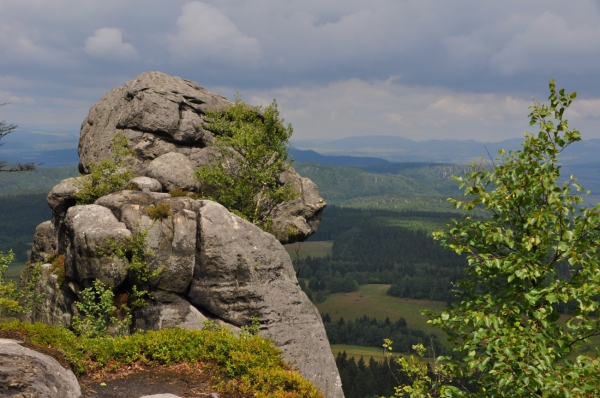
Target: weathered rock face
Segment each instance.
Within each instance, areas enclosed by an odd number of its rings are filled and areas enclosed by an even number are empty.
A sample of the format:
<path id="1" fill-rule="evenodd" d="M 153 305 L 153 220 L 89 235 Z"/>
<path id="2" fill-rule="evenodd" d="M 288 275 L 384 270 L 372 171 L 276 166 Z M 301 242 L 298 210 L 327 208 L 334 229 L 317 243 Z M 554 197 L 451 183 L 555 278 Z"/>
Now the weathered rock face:
<path id="1" fill-rule="evenodd" d="M 137 176 L 151 177 L 158 180 L 165 192 L 176 188 L 198 192 L 201 187 L 193 172 L 199 167 L 215 162 L 216 148 L 210 144 L 215 139 L 211 132 L 203 128 L 205 114 L 208 110 L 221 109 L 231 106 L 231 102 L 222 96 L 208 91 L 196 83 L 177 77 L 169 76 L 159 72 L 148 72 L 142 74 L 118 88 L 112 90 L 93 106 L 82 124 L 79 146 L 80 172 L 89 173 L 91 165 L 111 156 L 111 140 L 119 130 L 127 137 L 136 154 L 128 163 Z M 273 221 L 272 233 L 283 243 L 293 242 L 305 239 L 316 231 L 325 203 L 319 196 L 316 186 L 290 169 L 279 178 L 281 183 L 292 182 L 300 196 L 291 203 L 285 202 L 268 212 Z M 60 213 L 73 190 L 72 181 L 57 186 L 49 198 L 53 212 Z"/>
<path id="2" fill-rule="evenodd" d="M 299 287 L 290 258 L 278 240 L 272 235 L 235 215 L 216 202 L 173 196 L 166 193 L 122 191 L 99 198 L 94 204 L 69 208 L 60 223 L 64 232 L 57 235 L 59 254 L 65 254 L 66 281 L 60 288 L 51 280 L 41 283 L 50 294 L 42 309 L 30 315 L 30 320 L 64 324 L 74 311 L 69 305 L 69 295 L 73 296 L 81 287 L 89 286 L 93 279 L 98 278 L 117 292 L 133 280 L 125 261 L 110 255 L 106 240 L 118 242 L 133 234 L 146 233 L 147 257 L 150 270 L 163 269 L 159 275 L 149 280 L 148 287 L 153 297 L 149 305 L 134 312 L 133 328 L 147 330 L 169 327 L 202 328 L 204 320 L 210 319 L 235 330 L 250 323 L 254 316 L 261 320 L 260 334 L 270 338 L 284 351 L 284 357 L 296 365 L 301 373 L 324 391 L 327 397 L 343 397 L 340 380 L 319 313 Z M 154 220 L 149 217 L 148 210 L 158 205 L 167 206 L 169 211 Z"/>
<path id="3" fill-rule="evenodd" d="M 113 254 L 114 245 L 145 234 L 147 264 L 150 271 L 161 271 L 142 285 L 153 295 L 148 305 L 133 312 L 133 329 L 154 330 L 169 327 L 201 329 L 207 319 L 236 331 L 257 316 L 261 323 L 261 334 L 272 339 L 302 374 L 323 390 L 326 397 L 343 398 L 340 379 L 319 313 L 299 287 L 291 261 L 280 243 L 303 240 L 316 231 L 325 203 L 319 196 L 316 185 L 291 169 L 279 175 L 279 184 L 291 183 L 299 194 L 297 198 L 266 210 L 273 222 L 270 234 L 245 221 L 215 202 L 173 196 L 165 192 L 178 188 L 197 192 L 202 189 L 194 176 L 194 170 L 215 160 L 214 135 L 203 128 L 205 112 L 231 105 L 228 100 L 190 81 L 156 72 L 148 72 L 109 92 L 92 109 L 82 125 L 79 145 L 80 171 L 89 174 L 90 166 L 112 156 L 110 143 L 120 130 L 127 138 L 136 155 L 126 160 L 137 176 L 130 183 L 141 191 L 126 190 L 101 197 L 93 205 L 77 206 L 75 196 L 79 189 L 76 178 L 68 179 L 55 186 L 46 199 L 52 210 L 53 221 L 39 225 L 31 255 L 35 261 L 47 262 L 56 256 L 64 256 L 65 280 L 60 286 L 50 264 L 42 265 L 42 278 L 37 284 L 37 293 L 46 293 L 42 304 L 27 316 L 28 320 L 68 326 L 77 310 L 74 303 L 82 289 L 98 279 L 124 298 L 138 280 L 128 261 Z M 29 265 L 22 274 L 26 283 L 34 265 Z M 158 206 L 162 206 L 163 213 L 153 213 Z"/>
<path id="4" fill-rule="evenodd" d="M 21 346 L 14 340 L 0 339 L 0 396 L 6 397 L 67 398 L 78 398 L 82 397 L 81 389 L 73 372 L 64 368 L 53 358 Z"/>

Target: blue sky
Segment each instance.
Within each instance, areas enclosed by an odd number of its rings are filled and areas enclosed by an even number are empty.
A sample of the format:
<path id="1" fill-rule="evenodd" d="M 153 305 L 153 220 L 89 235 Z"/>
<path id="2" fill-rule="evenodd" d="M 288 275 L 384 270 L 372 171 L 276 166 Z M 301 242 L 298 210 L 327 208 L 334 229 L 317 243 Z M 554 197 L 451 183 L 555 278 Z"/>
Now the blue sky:
<path id="1" fill-rule="evenodd" d="M 521 136 L 528 128 L 527 113 L 533 99 L 546 100 L 548 79 L 555 77 L 559 87 L 580 93 L 568 120 L 582 131 L 584 139 L 600 137 L 600 2 L 591 0 L 563 1 L 413 0 L 318 0 L 192 1 L 168 0 L 0 0 L 0 102 L 12 102 L 0 110 L 0 118 L 26 129 L 41 132 L 64 132 L 76 134 L 89 108 L 109 90 L 150 69 L 188 78 L 230 98 L 239 89 L 247 102 L 267 104 L 276 97 L 286 121 L 293 123 L 295 139 L 332 139 L 363 135 L 395 135 L 417 140 L 432 139 L 475 139 L 481 141 L 498 141 Z"/>

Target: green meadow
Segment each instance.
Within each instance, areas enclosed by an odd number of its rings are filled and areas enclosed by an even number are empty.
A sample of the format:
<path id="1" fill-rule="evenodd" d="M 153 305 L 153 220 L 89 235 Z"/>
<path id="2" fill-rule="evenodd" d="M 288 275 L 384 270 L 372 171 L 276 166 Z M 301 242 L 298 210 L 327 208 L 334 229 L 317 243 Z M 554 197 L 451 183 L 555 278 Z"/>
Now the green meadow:
<path id="1" fill-rule="evenodd" d="M 426 332 L 435 334 L 443 339 L 443 333 L 427 324 L 427 318 L 421 315 L 421 311 L 428 309 L 435 311 L 441 311 L 446 307 L 446 303 L 441 301 L 422 300 L 399 298 L 386 295 L 386 292 L 390 285 L 369 284 L 360 286 L 357 292 L 330 294 L 324 302 L 315 305 L 322 314 L 328 313 L 333 321 L 337 320 L 342 317 L 346 320 L 355 319 L 366 315 L 383 321 L 388 316 L 392 322 L 402 317 L 406 319 L 409 328 L 422 330 Z"/>

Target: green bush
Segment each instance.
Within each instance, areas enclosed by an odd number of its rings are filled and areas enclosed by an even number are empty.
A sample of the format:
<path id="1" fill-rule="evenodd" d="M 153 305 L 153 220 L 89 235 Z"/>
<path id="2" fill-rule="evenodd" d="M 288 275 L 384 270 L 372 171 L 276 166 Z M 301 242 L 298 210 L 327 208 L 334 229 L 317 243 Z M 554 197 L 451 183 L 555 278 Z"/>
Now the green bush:
<path id="1" fill-rule="evenodd" d="M 221 382 L 220 388 L 224 390 L 233 388 L 232 385 L 236 385 L 239 392 L 257 397 L 316 398 L 323 397 L 316 387 L 291 369 L 281 357 L 281 351 L 270 342 L 257 335 L 247 334 L 243 337 L 238 337 L 226 329 L 211 330 L 167 329 L 133 334 L 129 336 L 101 337 L 78 336 L 66 329 L 39 323 L 31 324 L 16 321 L 0 324 L 0 330 L 15 331 L 20 333 L 24 339 L 38 346 L 49 347 L 60 350 L 77 375 L 84 375 L 100 370 L 117 371 L 121 367 L 137 364 L 150 365 L 154 364 L 167 365 L 185 362 L 192 364 L 203 363 L 213 369 L 215 375 L 231 377 L 236 384 Z"/>
<path id="2" fill-rule="evenodd" d="M 76 316 L 73 317 L 71 326 L 77 334 L 84 335 L 88 337 L 96 337 L 106 335 L 108 328 L 112 325 L 116 325 L 120 333 L 124 333 L 128 330 L 131 323 L 131 316 L 127 307 L 122 305 L 121 309 L 125 311 L 126 315 L 124 320 L 118 320 L 116 316 L 117 308 L 114 304 L 114 292 L 99 280 L 95 279 L 92 286 L 81 291 L 82 301 L 74 303 L 76 306 L 83 318 Z"/>
<path id="3" fill-rule="evenodd" d="M 39 302 L 42 298 L 42 294 L 35 293 L 35 287 L 41 276 L 41 264 L 33 265 L 30 269 L 31 274 L 27 278 L 28 282 L 23 286 L 19 287 L 15 282 L 6 280 L 6 275 L 8 267 L 15 257 L 12 251 L 5 253 L 0 251 L 0 314 L 10 316 L 31 311 Z"/>
<path id="4" fill-rule="evenodd" d="M 172 215 L 172 210 L 171 212 L 169 203 L 162 202 L 156 205 L 151 205 L 146 208 L 146 212 L 151 219 L 155 221 L 161 219 L 167 218 Z"/>
<path id="5" fill-rule="evenodd" d="M 75 182 L 78 191 L 75 195 L 78 205 L 90 204 L 102 196 L 125 189 L 129 187 L 129 181 L 135 176 L 132 170 L 125 166 L 125 159 L 134 155 L 134 151 L 128 147 L 128 142 L 126 137 L 119 131 L 113 138 L 111 142 L 111 147 L 114 158 L 107 158 L 102 160 L 97 164 L 90 164 L 91 173 L 87 175 L 81 175 Z"/>
<path id="6" fill-rule="evenodd" d="M 288 153 L 289 140 L 293 130 L 290 124 L 284 126 L 284 121 L 279 119 L 279 111 L 275 101 L 266 108 L 252 107 L 244 103 L 237 94 L 235 103 L 225 110 L 217 110 L 206 113 L 207 129 L 216 134 L 214 143 L 220 154 L 214 159 L 213 166 L 204 166 L 197 170 L 196 175 L 201 182 L 202 192 L 207 198 L 219 202 L 231 211 L 266 230 L 270 227 L 270 221 L 264 211 L 277 203 L 292 199 L 298 195 L 290 184 L 280 185 L 277 180 L 277 176 L 289 168 Z"/>

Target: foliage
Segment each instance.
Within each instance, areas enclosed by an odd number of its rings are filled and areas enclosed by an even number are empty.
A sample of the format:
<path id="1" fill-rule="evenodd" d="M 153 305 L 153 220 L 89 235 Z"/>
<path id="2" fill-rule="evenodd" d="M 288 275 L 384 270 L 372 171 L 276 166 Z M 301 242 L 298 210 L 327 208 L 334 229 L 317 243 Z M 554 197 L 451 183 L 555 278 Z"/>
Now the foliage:
<path id="1" fill-rule="evenodd" d="M 125 159 L 134 155 L 133 149 L 129 148 L 127 138 L 119 131 L 113 138 L 111 142 L 111 146 L 113 157 L 103 159 L 97 164 L 90 164 L 91 173 L 87 175 L 83 175 L 76 179 L 76 184 L 78 191 L 75 195 L 78 204 L 88 204 L 92 203 L 97 199 L 108 194 L 125 189 L 129 186 L 129 181 L 135 176 L 132 170 L 125 166 Z"/>
<path id="2" fill-rule="evenodd" d="M 367 347 L 381 347 L 381 341 L 387 336 L 395 341 L 399 352 L 409 353 L 414 351 L 410 348 L 417 344 L 427 344 L 432 346 L 439 354 L 443 351 L 443 347 L 436 335 L 428 334 L 423 331 L 409 328 L 406 320 L 402 317 L 393 323 L 388 316 L 384 321 L 378 320 L 374 317 L 370 319 L 367 315 L 351 320 L 345 321 L 343 317 L 336 321 L 331 321 L 331 316 L 327 313 L 322 316 L 324 325 L 330 344 L 343 344 Z"/>
<path id="3" fill-rule="evenodd" d="M 345 350 L 344 352 L 339 352 L 336 358 L 336 363 L 342 383 L 345 398 L 374 398 L 382 396 L 388 396 L 394 393 L 394 388 L 397 383 L 408 381 L 402 374 L 399 374 L 399 367 L 393 359 L 386 358 L 382 361 L 377 361 L 371 355 L 370 360 L 366 361 L 362 356 L 357 360 L 353 357 L 349 357 Z"/>
<path id="4" fill-rule="evenodd" d="M 290 368 L 281 357 L 281 351 L 257 334 L 241 338 L 226 329 L 212 330 L 166 329 L 133 334 L 129 336 L 101 337 L 78 336 L 66 329 L 39 323 L 33 324 L 18 322 L 0 324 L 0 330 L 18 331 L 23 339 L 42 347 L 51 347 L 62 352 L 76 374 L 83 375 L 99 370 L 117 371 L 122 367 L 138 364 L 143 365 L 159 364 L 164 365 L 186 362 L 191 364 L 204 363 L 217 378 L 231 377 L 234 383 L 228 383 L 225 379 L 220 386 L 222 390 L 236 388 L 241 394 L 251 394 L 256 397 L 317 398 L 323 396 L 313 385 Z"/>
<path id="5" fill-rule="evenodd" d="M 148 263 L 148 259 L 153 253 L 148 249 L 146 241 L 148 234 L 148 229 L 144 228 L 138 228 L 138 232 L 134 233 L 124 238 L 124 242 L 121 243 L 111 238 L 107 239 L 108 252 L 112 253 L 115 256 L 128 262 L 126 268 L 129 272 L 129 276 L 136 284 L 146 282 L 150 279 L 157 276 L 162 272 L 163 267 L 151 272 Z"/>
<path id="6" fill-rule="evenodd" d="M 131 316 L 127 308 L 122 308 L 127 314 L 124 320 L 120 321 L 115 315 L 117 311 L 117 307 L 113 304 L 114 298 L 114 294 L 111 289 L 99 280 L 95 279 L 91 287 L 82 290 L 80 293 L 82 300 L 74 304 L 83 316 L 83 319 L 77 316 L 73 317 L 71 326 L 77 334 L 89 337 L 97 337 L 106 335 L 108 329 L 111 325 L 115 325 L 121 334 L 127 331 L 131 323 Z"/>
<path id="7" fill-rule="evenodd" d="M 283 120 L 279 118 L 279 112 L 276 101 L 264 108 L 248 106 L 237 94 L 235 103 L 226 109 L 206 113 L 207 129 L 216 134 L 215 145 L 219 153 L 213 166 L 204 166 L 197 170 L 196 175 L 201 181 L 203 194 L 208 198 L 217 201 L 233 212 L 264 229 L 269 229 L 269 220 L 264 211 L 275 204 L 292 199 L 298 195 L 291 184 L 280 184 L 277 179 L 278 175 L 289 168 L 287 147 L 293 130 L 289 123 L 286 127 Z"/>
<path id="8" fill-rule="evenodd" d="M 197 200 L 202 198 L 202 196 L 196 193 L 190 191 L 186 191 L 179 188 L 175 188 L 175 189 L 169 191 L 169 194 L 173 197 L 189 197 L 193 199 Z"/>
<path id="9" fill-rule="evenodd" d="M 493 213 L 491 220 L 475 220 L 470 217 L 452 221 L 448 231 L 439 231 L 434 236 L 442 245 L 468 257 L 467 278 L 459 283 L 456 290 L 461 302 L 438 314 L 429 313 L 430 323 L 441 328 L 456 345 L 455 351 L 462 356 L 462 361 L 453 361 L 444 357 L 438 358 L 436 372 L 439 378 L 426 379 L 422 371 L 416 378 L 411 391 L 403 390 L 410 396 L 483 396 L 487 397 L 558 396 L 593 397 L 600 388 L 600 363 L 597 358 L 579 355 L 574 362 L 565 359 L 591 337 L 600 334 L 599 310 L 600 276 L 598 253 L 600 242 L 600 204 L 590 209 L 582 206 L 581 189 L 573 176 L 561 185 L 557 185 L 560 174 L 558 155 L 571 144 L 581 139 L 579 131 L 569 129 L 564 113 L 576 95 L 557 90 L 551 80 L 549 105 L 536 102 L 530 115 L 531 125 L 538 124 L 541 131 L 536 135 L 527 132 L 521 150 L 498 153 L 503 156 L 491 171 L 479 170 L 457 179 L 468 198 L 463 200 L 453 200 L 456 206 L 467 210 L 483 207 Z M 579 306 L 563 327 L 556 305 L 575 301 Z M 468 377 L 474 384 L 472 390 L 449 383 L 458 377 Z M 561 279 L 559 271 L 561 264 L 567 264 L 570 277 Z"/>
<path id="10" fill-rule="evenodd" d="M 260 321 L 258 317 L 252 317 L 250 325 L 245 325 L 241 327 L 242 333 L 241 335 L 245 337 L 256 335 L 260 330 Z"/>
<path id="11" fill-rule="evenodd" d="M 161 219 L 167 218 L 172 215 L 172 211 L 171 211 L 169 203 L 163 202 L 155 205 L 151 205 L 146 208 L 146 212 L 151 219 L 155 221 Z"/>
<path id="12" fill-rule="evenodd" d="M 5 278 L 9 265 L 15 259 L 12 250 L 5 253 L 0 251 L 0 314 L 5 315 L 14 315 L 30 311 L 38 304 L 43 295 L 35 293 L 35 286 L 41 277 L 41 264 L 33 265 L 28 282 L 25 286 L 19 287 L 14 281 L 6 281 Z"/>
<path id="13" fill-rule="evenodd" d="M 51 267 L 51 272 L 57 276 L 57 283 L 60 287 L 64 283 L 66 274 L 65 267 L 65 257 L 63 253 L 54 257 L 51 262 L 52 266 Z"/>

